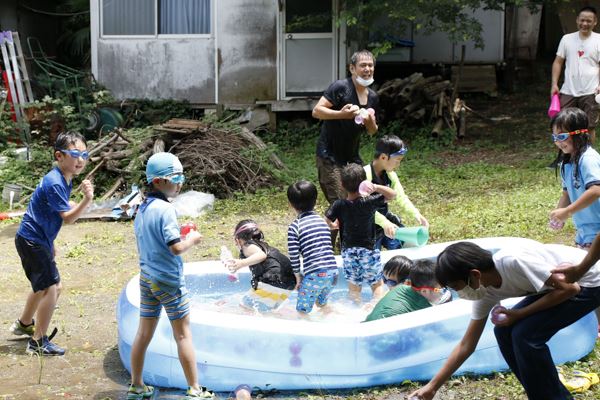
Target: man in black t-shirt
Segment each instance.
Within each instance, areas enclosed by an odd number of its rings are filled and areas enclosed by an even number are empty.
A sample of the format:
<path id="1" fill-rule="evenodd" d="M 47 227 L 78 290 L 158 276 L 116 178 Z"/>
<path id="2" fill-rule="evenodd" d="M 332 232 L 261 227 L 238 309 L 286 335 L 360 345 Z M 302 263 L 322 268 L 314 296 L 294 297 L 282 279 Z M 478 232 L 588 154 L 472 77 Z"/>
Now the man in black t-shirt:
<path id="1" fill-rule="evenodd" d="M 323 121 L 316 151 L 316 162 L 320 187 L 331 205 L 336 199 L 346 199 L 346 192 L 340 184 L 340 176 L 341 168 L 350 163 L 363 164 L 359 155 L 360 137 L 365 130 L 369 135 L 375 134 L 378 129 L 375 114 L 368 114 L 363 120 L 363 124 L 357 124 L 354 119 L 361 108 L 366 109 L 371 108 L 378 112 L 378 97 L 375 91 L 367 87 L 373 83 L 375 60 L 372 53 L 366 50 L 354 52 L 350 60 L 349 68 L 351 76 L 342 80 L 335 81 L 327 88 L 312 112 L 313 117 Z M 332 242 L 335 246 L 337 231 L 332 231 Z"/>

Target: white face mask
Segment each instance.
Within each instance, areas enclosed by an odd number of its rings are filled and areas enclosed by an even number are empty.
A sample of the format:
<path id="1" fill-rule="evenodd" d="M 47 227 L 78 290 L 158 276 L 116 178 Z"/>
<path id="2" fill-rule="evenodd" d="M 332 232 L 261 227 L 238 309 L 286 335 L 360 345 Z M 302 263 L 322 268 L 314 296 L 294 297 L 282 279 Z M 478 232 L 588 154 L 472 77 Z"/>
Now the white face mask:
<path id="1" fill-rule="evenodd" d="M 480 282 L 479 288 L 475 289 L 470 286 L 470 278 L 469 278 L 465 287 L 457 292 L 458 296 L 462 299 L 475 301 L 483 298 L 487 294 L 487 290 Z"/>
<path id="2" fill-rule="evenodd" d="M 374 81 L 374 79 L 372 78 L 368 79 L 364 79 L 359 76 L 356 76 L 356 79 L 357 83 L 364 87 L 367 87 L 371 85 Z"/>

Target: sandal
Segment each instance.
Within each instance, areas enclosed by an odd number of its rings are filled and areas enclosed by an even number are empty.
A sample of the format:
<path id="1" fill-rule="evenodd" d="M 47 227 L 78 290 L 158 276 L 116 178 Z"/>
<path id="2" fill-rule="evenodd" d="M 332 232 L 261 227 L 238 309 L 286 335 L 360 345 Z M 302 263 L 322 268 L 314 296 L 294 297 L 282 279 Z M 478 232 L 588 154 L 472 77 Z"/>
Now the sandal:
<path id="1" fill-rule="evenodd" d="M 589 389 L 592 385 L 600 383 L 600 379 L 596 373 L 587 373 L 582 371 L 576 370 L 564 374 L 562 369 L 559 367 L 557 367 L 558 374 L 560 382 L 572 393 L 580 393 L 584 392 Z"/>

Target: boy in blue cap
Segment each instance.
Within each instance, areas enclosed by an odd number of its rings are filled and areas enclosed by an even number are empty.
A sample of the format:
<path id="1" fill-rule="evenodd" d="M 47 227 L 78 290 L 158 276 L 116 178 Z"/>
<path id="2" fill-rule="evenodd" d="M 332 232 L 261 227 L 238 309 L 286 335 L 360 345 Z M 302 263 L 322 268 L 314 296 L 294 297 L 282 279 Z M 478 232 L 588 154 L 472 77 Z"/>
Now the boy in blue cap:
<path id="1" fill-rule="evenodd" d="M 146 168 L 146 176 L 150 191 L 139 209 L 134 225 L 140 262 L 140 320 L 136 337 L 131 350 L 131 384 L 127 396 L 127 400 L 139 400 L 153 397 L 154 388 L 144 384 L 142 376 L 145 353 L 158 323 L 161 310 L 164 306 L 170 321 L 178 350 L 179 358 L 189 387 L 186 393 L 186 399 L 205 398 L 213 398 L 214 394 L 198 384 L 198 374 L 189 318 L 190 302 L 183 274 L 183 264 L 180 254 L 200 243 L 202 236 L 195 230 L 190 231 L 182 241 L 175 208 L 168 200 L 178 194 L 185 179 L 181 162 L 173 154 L 162 152 L 153 155 L 148 161 Z"/>
<path id="2" fill-rule="evenodd" d="M 15 237 L 15 243 L 23 268 L 32 288 L 20 317 L 12 324 L 10 331 L 16 335 L 31 335 L 26 348 L 27 353 L 48 356 L 64 356 L 64 349 L 51 342 L 56 330 L 48 337 L 46 335 L 62 286 L 55 260 L 56 250 L 53 244 L 63 223 L 74 223 L 90 204 L 93 198 L 93 185 L 89 180 L 85 180 L 80 184 L 84 198 L 79 204 L 73 205 L 69 200 L 72 187 L 72 179 L 81 173 L 85 167 L 88 156 L 84 137 L 77 132 L 70 131 L 59 134 L 54 144 L 54 155 L 57 165 L 43 177 L 41 182 L 36 188 Z M 34 315 L 37 320 L 34 330 Z"/>

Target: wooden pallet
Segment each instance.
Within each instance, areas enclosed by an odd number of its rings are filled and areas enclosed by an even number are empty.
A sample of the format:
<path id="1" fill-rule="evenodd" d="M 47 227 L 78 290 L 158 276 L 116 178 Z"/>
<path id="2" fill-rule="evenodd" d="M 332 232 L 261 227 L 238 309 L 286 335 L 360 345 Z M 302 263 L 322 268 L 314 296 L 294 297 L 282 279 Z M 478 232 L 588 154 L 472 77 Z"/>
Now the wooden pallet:
<path id="1" fill-rule="evenodd" d="M 467 92 L 481 92 L 486 93 L 492 96 L 497 96 L 498 90 L 496 78 L 496 70 L 494 65 L 464 65 L 460 75 L 458 87 L 458 92 L 466 93 Z M 459 66 L 452 66 L 451 71 L 453 85 L 458 76 Z"/>

